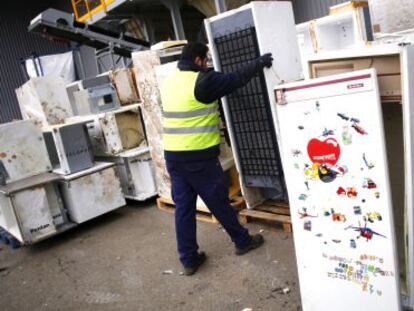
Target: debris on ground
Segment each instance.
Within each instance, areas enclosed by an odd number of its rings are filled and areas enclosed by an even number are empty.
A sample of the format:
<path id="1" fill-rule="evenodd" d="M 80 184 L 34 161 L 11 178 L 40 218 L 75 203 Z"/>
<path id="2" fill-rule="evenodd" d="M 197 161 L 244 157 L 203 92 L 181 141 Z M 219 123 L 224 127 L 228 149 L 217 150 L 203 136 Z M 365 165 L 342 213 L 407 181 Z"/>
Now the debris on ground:
<path id="1" fill-rule="evenodd" d="M 264 233 L 266 231 L 264 229 L 260 229 L 259 232 L 260 233 Z"/>
<path id="2" fill-rule="evenodd" d="M 273 289 L 272 288 L 272 292 L 273 292 L 281 294 L 287 294 L 291 291 L 290 290 L 288 287 L 282 288 L 283 287 L 278 287 Z"/>
<path id="3" fill-rule="evenodd" d="M 241 311 L 253 311 L 253 309 L 251 308 L 245 308 Z"/>
<path id="4" fill-rule="evenodd" d="M 166 270 L 162 272 L 162 274 L 167 275 L 173 274 L 173 270 Z"/>
<path id="5" fill-rule="evenodd" d="M 4 267 L 0 267 L 0 273 L 2 277 L 7 276 L 10 272 L 9 267 L 5 266 Z"/>

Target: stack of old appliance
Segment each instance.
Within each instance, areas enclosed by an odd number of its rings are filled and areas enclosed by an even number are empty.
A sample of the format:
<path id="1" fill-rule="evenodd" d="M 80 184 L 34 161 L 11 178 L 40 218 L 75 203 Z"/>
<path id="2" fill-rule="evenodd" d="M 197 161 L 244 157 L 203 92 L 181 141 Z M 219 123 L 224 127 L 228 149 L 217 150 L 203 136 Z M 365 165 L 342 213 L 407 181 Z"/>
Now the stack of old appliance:
<path id="1" fill-rule="evenodd" d="M 41 156 L 47 160 L 48 171 L 53 171 L 60 192 L 58 194 L 62 197 L 63 205 L 67 211 L 68 220 L 74 223 L 79 224 L 115 209 L 125 205 L 119 181 L 116 175 L 113 163 L 94 162 L 91 145 L 86 122 L 67 121 L 74 114 L 66 93 L 65 84 L 62 79 L 54 77 L 39 77 L 32 79 L 16 90 L 23 117 L 35 127 L 42 141 L 37 143 L 23 139 L 17 142 L 14 133 L 9 135 L 14 147 L 6 152 L 13 152 L 14 148 L 21 148 L 23 154 L 27 155 L 27 148 L 32 148 L 34 152 L 41 149 L 47 150 Z M 27 163 L 20 160 L 16 154 L 16 164 L 25 167 L 32 161 L 29 153 Z M 19 122 L 9 124 L 17 132 L 21 126 Z M 25 240 L 21 242 L 34 242 Z M 6 171 L 6 176 L 10 172 Z"/>
<path id="2" fill-rule="evenodd" d="M 48 156 L 46 144 L 41 129 L 31 120 L 25 120 L 0 125 L 0 226 L 10 235 L 23 244 L 35 243 L 65 230 L 73 226 L 69 219 L 58 189 L 60 176 L 52 172 L 52 166 Z M 3 239 L 5 233 L 1 232 Z M 11 241 L 14 239 L 9 237 Z"/>
<path id="3" fill-rule="evenodd" d="M 120 179 L 125 198 L 139 201 L 143 201 L 156 195 L 157 193 L 154 177 L 152 162 L 147 142 L 139 104 L 139 97 L 133 78 L 134 74 L 132 70 L 127 68 L 117 69 L 89 79 L 75 82 L 67 86 L 67 92 L 75 117 L 68 118 L 67 121 L 86 122 L 91 140 L 94 157 L 98 160 L 115 163 L 117 172 Z"/>

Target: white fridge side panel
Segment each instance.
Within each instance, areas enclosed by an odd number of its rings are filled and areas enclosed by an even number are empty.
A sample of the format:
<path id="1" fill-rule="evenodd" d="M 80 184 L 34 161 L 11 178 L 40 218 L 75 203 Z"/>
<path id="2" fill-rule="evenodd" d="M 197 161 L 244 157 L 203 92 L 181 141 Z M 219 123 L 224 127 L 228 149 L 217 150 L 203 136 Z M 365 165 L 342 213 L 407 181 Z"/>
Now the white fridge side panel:
<path id="1" fill-rule="evenodd" d="M 268 53 L 272 53 L 273 59 L 273 64 L 271 68 L 264 68 L 264 72 L 269 99 L 274 120 L 276 112 L 275 107 L 275 98 L 273 95 L 273 88 L 283 82 L 290 82 L 300 80 L 302 73 L 302 67 L 299 47 L 296 35 L 296 29 L 292 6 L 291 2 L 279 2 L 274 5 L 264 6 L 256 5 L 252 2 L 254 8 L 253 13 L 259 48 L 261 55 Z M 275 122 L 275 128 L 277 140 L 279 140 L 279 132 L 277 122 Z M 273 16 L 277 18 L 268 19 Z"/>
<path id="2" fill-rule="evenodd" d="M 46 76 L 32 78 L 18 89 L 16 91 L 17 96 L 24 119 L 33 119 L 39 127 L 50 125 L 62 124 L 66 118 L 73 116 L 73 111 L 66 91 L 64 79 L 58 77 Z"/>
<path id="3" fill-rule="evenodd" d="M 281 133 L 280 148 L 289 196 L 303 311 L 344 311 L 355 310 L 378 311 L 401 310 L 395 234 L 382 116 L 379 93 L 375 69 L 280 86 L 286 91 L 286 104 L 277 105 L 277 115 Z M 324 94 L 326 89 L 331 90 L 336 87 L 338 96 L 326 96 L 318 98 L 313 94 Z M 355 92 L 354 88 L 362 88 L 362 92 Z M 349 80 L 354 74 L 355 80 Z"/>
<path id="4" fill-rule="evenodd" d="M 55 129 L 57 130 L 52 130 L 52 134 L 54 139 L 55 145 L 59 160 L 59 167 L 55 169 L 54 170 L 55 173 L 66 175 L 71 173 L 70 170 L 69 165 L 64 146 L 59 130 L 60 129 Z"/>
<path id="5" fill-rule="evenodd" d="M 67 222 L 67 216 L 64 210 L 63 204 L 60 193 L 58 189 L 56 184 L 52 183 L 50 183 L 44 186 L 46 191 L 47 197 L 47 199 L 49 203 L 51 216 L 52 216 L 53 222 L 56 227 L 60 226 Z"/>
<path id="6" fill-rule="evenodd" d="M 32 78 L 33 86 L 36 89 L 38 97 L 49 125 L 62 124 L 66 118 L 73 116 L 72 108 L 66 91 L 65 82 L 62 78 L 58 77 L 46 76 L 47 77 Z"/>
<path id="7" fill-rule="evenodd" d="M 88 132 L 90 137 L 93 150 L 94 156 L 98 156 L 105 155 L 109 153 L 107 142 L 100 123 L 99 116 L 100 115 L 93 115 L 93 122 L 87 124 Z"/>
<path id="8" fill-rule="evenodd" d="M 44 126 L 48 125 L 47 118 L 42 108 L 40 100 L 32 83 L 30 81 L 15 90 L 19 105 L 22 115 L 23 119 L 26 120 L 30 119 L 34 121 L 36 125 L 40 128 Z"/>
<path id="9" fill-rule="evenodd" d="M 414 203 L 413 198 L 414 168 L 413 164 L 414 156 L 414 91 L 413 87 L 414 83 L 414 46 L 407 46 L 402 50 L 401 65 L 401 69 L 403 80 L 402 86 L 404 135 L 405 151 L 405 164 L 406 168 L 405 181 L 406 192 L 405 203 L 407 221 L 406 224 L 407 225 L 406 234 L 407 239 L 406 243 L 408 252 L 407 261 L 408 265 L 407 269 L 408 275 L 407 275 L 409 290 L 409 306 L 414 309 Z"/>
<path id="10" fill-rule="evenodd" d="M 28 177 L 47 172 L 52 169 L 45 143 L 41 130 L 35 125 L 33 121 L 27 120 L 23 121 L 17 121 L 0 125 L 0 161 L 8 176 L 6 183 L 23 179 Z"/>
<path id="11" fill-rule="evenodd" d="M 14 194 L 12 199 L 15 211 L 17 215 L 25 242 L 35 242 L 56 233 L 56 228 L 54 224 L 51 212 L 50 202 L 48 200 L 45 186 L 40 186 L 40 187 L 28 189 Z"/>
<path id="12" fill-rule="evenodd" d="M 154 172 L 151 156 L 148 154 L 140 156 L 139 158 L 134 158 L 129 160 L 130 169 L 132 177 L 132 181 L 135 187 L 136 195 L 139 200 L 145 200 L 156 195 L 156 188 Z"/>
<path id="13" fill-rule="evenodd" d="M 98 172 L 96 172 L 73 180 L 62 182 L 62 192 L 64 201 L 70 217 L 75 223 L 81 223 L 125 205 L 125 200 L 122 193 L 119 180 L 116 175 L 114 167 L 111 167 Z"/>
<path id="14" fill-rule="evenodd" d="M 114 113 L 108 112 L 104 116 L 99 118 L 100 126 L 102 130 L 104 141 L 106 144 L 106 148 L 109 154 L 117 154 L 123 150 L 122 142 L 121 142 L 119 130 L 117 125 Z"/>
<path id="15" fill-rule="evenodd" d="M 271 103 L 275 101 L 272 95 L 274 86 L 281 83 L 282 81 L 287 82 L 295 81 L 301 79 L 301 60 L 298 42 L 296 36 L 296 27 L 295 25 L 292 4 L 286 1 L 282 1 L 269 5 L 258 5 L 254 2 L 251 2 L 255 10 L 252 11 L 258 40 L 259 49 L 261 54 L 272 53 L 273 59 L 273 66 L 269 69 L 265 68 L 264 71 L 266 82 Z"/>
<path id="16" fill-rule="evenodd" d="M 10 197 L 6 197 L 4 194 L 0 194 L 0 226 L 16 238 L 21 242 L 24 243 L 24 241 L 20 227 L 17 219 L 15 213 Z"/>

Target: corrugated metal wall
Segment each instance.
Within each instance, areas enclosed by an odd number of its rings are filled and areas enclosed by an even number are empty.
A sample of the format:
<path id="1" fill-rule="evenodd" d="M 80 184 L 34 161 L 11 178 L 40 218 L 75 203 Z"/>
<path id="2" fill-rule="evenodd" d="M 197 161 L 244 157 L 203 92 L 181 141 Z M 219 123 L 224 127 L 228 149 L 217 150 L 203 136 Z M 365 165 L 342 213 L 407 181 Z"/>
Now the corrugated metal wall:
<path id="1" fill-rule="evenodd" d="M 344 3 L 349 0 L 291 0 L 293 5 L 295 16 L 296 23 L 301 23 L 327 15 L 329 12 L 329 7 L 338 4 Z"/>
<path id="2" fill-rule="evenodd" d="M 30 56 L 34 51 L 40 55 L 56 53 L 66 50 L 65 45 L 51 42 L 39 36 L 28 33 L 27 28 L 32 18 L 50 6 L 51 1 L 44 1 L 40 0 L 34 1 L 25 1 L 17 0 L 13 2 L 8 2 L 7 9 L 5 6 L 0 12 L 0 109 L 0 123 L 8 122 L 12 120 L 21 118 L 20 111 L 14 89 L 25 83 L 24 78 L 20 65 L 20 58 Z"/>

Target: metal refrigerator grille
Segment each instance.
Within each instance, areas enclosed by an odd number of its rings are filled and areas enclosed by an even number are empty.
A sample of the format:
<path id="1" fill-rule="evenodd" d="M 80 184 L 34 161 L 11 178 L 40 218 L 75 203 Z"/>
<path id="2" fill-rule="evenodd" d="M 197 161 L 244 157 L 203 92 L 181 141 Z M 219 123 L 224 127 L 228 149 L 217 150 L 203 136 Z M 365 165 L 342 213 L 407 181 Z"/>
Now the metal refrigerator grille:
<path id="1" fill-rule="evenodd" d="M 241 169 L 244 175 L 257 176 L 270 176 L 274 177 L 279 175 L 279 160 L 277 142 L 274 129 L 267 90 L 264 75 L 261 71 L 244 87 L 227 96 L 227 99 L 231 122 L 236 142 L 236 146 L 240 159 Z M 215 42 L 221 67 L 223 73 L 228 73 L 237 70 L 239 66 L 260 56 L 257 40 L 255 28 L 249 28 L 215 38 Z"/>

